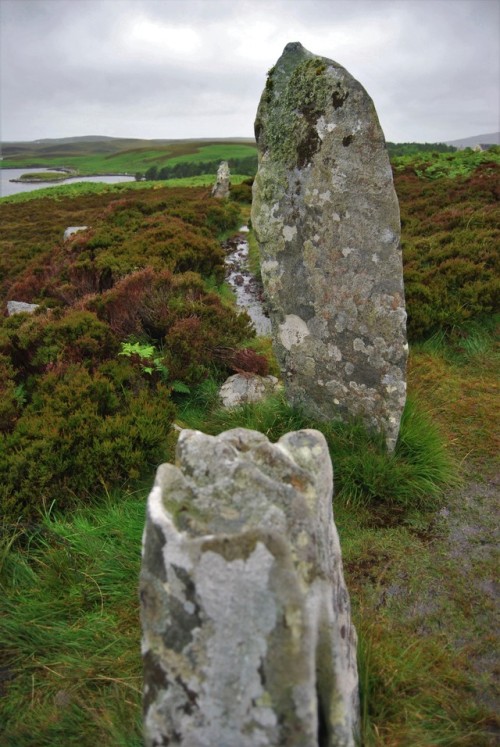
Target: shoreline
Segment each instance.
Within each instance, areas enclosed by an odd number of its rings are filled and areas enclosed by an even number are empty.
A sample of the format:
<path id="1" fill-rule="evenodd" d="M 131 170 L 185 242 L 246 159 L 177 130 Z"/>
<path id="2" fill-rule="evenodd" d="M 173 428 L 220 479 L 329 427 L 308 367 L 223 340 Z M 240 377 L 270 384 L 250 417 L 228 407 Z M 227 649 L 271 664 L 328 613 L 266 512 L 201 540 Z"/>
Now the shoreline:
<path id="1" fill-rule="evenodd" d="M 35 179 L 37 178 L 29 179 L 17 178 L 9 179 L 9 183 L 32 184 L 51 184 L 57 182 L 62 184 L 72 179 L 89 179 L 93 177 L 127 177 L 132 179 L 133 175 L 129 173 L 104 173 L 82 174 L 77 172 L 73 172 L 66 169 L 52 169 L 58 172 L 58 175 L 54 174 L 54 178 Z M 68 176 L 59 176 L 59 172 L 64 172 Z M 3 168 L 2 166 L 2 170 L 9 170 Z M 16 171 L 19 167 L 15 167 Z"/>

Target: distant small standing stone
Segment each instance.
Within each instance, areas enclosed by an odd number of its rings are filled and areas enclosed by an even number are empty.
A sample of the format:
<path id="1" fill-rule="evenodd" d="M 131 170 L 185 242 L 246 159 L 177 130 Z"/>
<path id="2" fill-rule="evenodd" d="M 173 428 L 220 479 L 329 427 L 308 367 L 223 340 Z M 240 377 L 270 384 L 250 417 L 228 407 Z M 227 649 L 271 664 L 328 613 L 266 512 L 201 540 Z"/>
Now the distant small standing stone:
<path id="1" fill-rule="evenodd" d="M 216 181 L 212 189 L 212 197 L 223 199 L 227 198 L 229 196 L 230 186 L 230 169 L 227 161 L 222 161 L 218 169 Z"/>
<path id="2" fill-rule="evenodd" d="M 253 189 L 252 222 L 260 247 L 262 277 L 270 311 L 275 351 L 283 374 L 288 400 L 321 419 L 346 419 L 361 417 L 368 427 L 384 432 L 389 450 L 395 446 L 406 397 L 406 319 L 402 267 L 399 208 L 383 134 L 372 101 L 362 86 L 339 63 L 310 53 L 299 43 L 290 43 L 269 75 L 257 114 L 255 129 L 259 152 L 259 166 Z"/>

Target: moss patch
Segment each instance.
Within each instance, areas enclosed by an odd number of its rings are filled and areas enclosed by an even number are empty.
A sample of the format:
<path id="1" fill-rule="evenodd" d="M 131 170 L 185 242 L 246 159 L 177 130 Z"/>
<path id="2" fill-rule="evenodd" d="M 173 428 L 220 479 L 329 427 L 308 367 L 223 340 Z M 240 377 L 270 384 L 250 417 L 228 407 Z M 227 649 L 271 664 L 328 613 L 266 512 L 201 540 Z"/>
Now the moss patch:
<path id="1" fill-rule="evenodd" d="M 263 100 L 263 109 L 256 123 L 256 135 L 259 140 L 263 132 L 263 123 L 265 119 L 265 145 L 273 152 L 273 157 L 278 159 L 288 168 L 298 167 L 303 168 L 312 158 L 319 148 L 320 140 L 316 127 L 317 121 L 328 105 L 328 100 L 331 84 L 326 75 L 327 66 L 323 58 L 306 58 L 296 66 L 284 88 L 277 83 L 279 72 L 275 67 L 269 73 Z"/>

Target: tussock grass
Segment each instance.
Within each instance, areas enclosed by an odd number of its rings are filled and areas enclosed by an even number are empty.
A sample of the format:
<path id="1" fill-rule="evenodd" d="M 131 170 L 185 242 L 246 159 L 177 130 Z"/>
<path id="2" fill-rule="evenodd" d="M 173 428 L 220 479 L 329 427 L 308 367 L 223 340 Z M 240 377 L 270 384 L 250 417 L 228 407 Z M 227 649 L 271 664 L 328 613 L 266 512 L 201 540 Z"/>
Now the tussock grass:
<path id="1" fill-rule="evenodd" d="M 215 434 L 231 428 L 240 427 L 261 431 L 273 442 L 289 431 L 305 428 L 314 428 L 321 431 L 327 440 L 335 472 L 335 500 L 352 506 L 393 507 L 399 511 L 435 508 L 445 488 L 457 483 L 457 467 L 447 450 L 443 439 L 429 418 L 413 399 L 409 399 L 403 416 L 398 444 L 394 454 L 387 454 L 383 435 L 369 433 L 361 423 L 322 422 L 310 419 L 298 409 L 290 406 L 282 393 L 259 403 L 228 410 L 216 405 L 216 391 L 207 384 L 203 392 L 211 392 L 211 398 L 198 407 L 188 406 L 181 415 L 181 424 Z"/>
<path id="2" fill-rule="evenodd" d="M 424 342 L 412 347 L 408 372 L 409 385 L 423 408 L 437 424 L 457 459 L 464 460 L 473 468 L 481 467 L 491 471 L 490 460 L 496 457 L 500 449 L 498 430 L 498 372 L 499 368 L 498 321 L 497 315 L 484 325 L 474 322 L 455 330 L 451 336 L 440 332 Z"/>
<path id="3" fill-rule="evenodd" d="M 410 636 L 406 631 L 388 626 L 387 621 L 367 622 L 359 617 L 358 622 L 359 643 L 358 660 L 361 688 L 363 746 L 368 747 L 430 746 L 455 747 L 481 747 L 492 743 L 477 727 L 482 718 L 480 710 L 470 703 L 465 705 L 463 698 L 457 699 L 457 690 L 466 691 L 467 683 L 463 669 L 464 661 L 458 667 L 456 657 L 439 636 L 427 637 L 424 644 L 418 637 Z"/>
<path id="4" fill-rule="evenodd" d="M 493 314 L 488 318 L 480 321 L 474 320 L 450 330 L 439 330 L 427 339 L 414 346 L 416 350 L 442 357 L 448 362 L 463 366 L 481 367 L 495 365 L 499 362 L 500 352 L 498 342 L 498 333 L 500 329 L 500 314 Z"/>
<path id="5" fill-rule="evenodd" d="M 138 747 L 142 744 L 140 719 L 141 673 L 137 587 L 140 558 L 141 536 L 144 523 L 144 494 L 129 495 L 106 499 L 103 505 L 88 508 L 65 518 L 46 515 L 37 526 L 4 528 L 4 560 L 1 577 L 0 620 L 0 665 L 8 677 L 0 703 L 0 720 L 3 730 L 0 743 L 9 747 L 70 745 L 94 747 L 98 744 Z"/>

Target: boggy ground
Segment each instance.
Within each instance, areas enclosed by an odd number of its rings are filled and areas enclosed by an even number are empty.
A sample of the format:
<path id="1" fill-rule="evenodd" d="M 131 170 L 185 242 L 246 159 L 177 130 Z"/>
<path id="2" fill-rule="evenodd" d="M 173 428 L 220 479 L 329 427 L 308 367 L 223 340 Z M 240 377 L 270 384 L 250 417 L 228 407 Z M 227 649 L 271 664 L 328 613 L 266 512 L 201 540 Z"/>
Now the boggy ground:
<path id="1" fill-rule="evenodd" d="M 444 507 L 430 519 L 428 525 L 371 527 L 373 517 L 359 523 L 360 516 L 347 517 L 344 507 L 336 511 L 343 549 L 346 578 L 351 597 L 354 618 L 360 637 L 360 680 L 364 697 L 363 726 L 365 747 L 428 747 L 441 744 L 474 747 L 495 747 L 500 739 L 498 675 L 499 590 L 497 581 L 498 551 L 498 478 L 491 476 L 482 480 L 476 478 L 447 493 Z"/>
<path id="2" fill-rule="evenodd" d="M 463 628 L 457 636 L 455 645 L 467 652 L 472 678 L 472 690 L 477 701 L 498 714 L 500 710 L 498 682 L 499 668 L 499 657 L 498 642 L 495 637 L 500 627 L 500 588 L 498 577 L 500 536 L 499 521 L 499 492 L 500 476 L 498 473 L 480 480 L 473 480 L 448 495 L 446 505 L 439 514 L 446 535 L 441 547 L 445 554 L 455 564 L 457 576 L 462 579 L 464 594 L 470 598 L 470 608 L 471 625 Z M 500 739 L 500 723 L 491 721 L 491 733 Z"/>
<path id="3" fill-rule="evenodd" d="M 439 338 L 411 349 L 408 386 L 442 432 L 456 460 L 461 483 L 445 492 L 439 509 L 431 512 L 409 512 L 405 518 L 375 506 L 365 512 L 342 505 L 336 506 L 336 519 L 341 537 L 347 581 L 360 638 L 360 672 L 364 702 L 364 744 L 388 747 L 429 747 L 435 745 L 491 747 L 500 743 L 500 696 L 498 684 L 500 601 L 498 578 L 499 500 L 498 443 L 496 424 L 498 410 L 495 349 L 483 347 L 474 333 L 446 347 Z"/>

